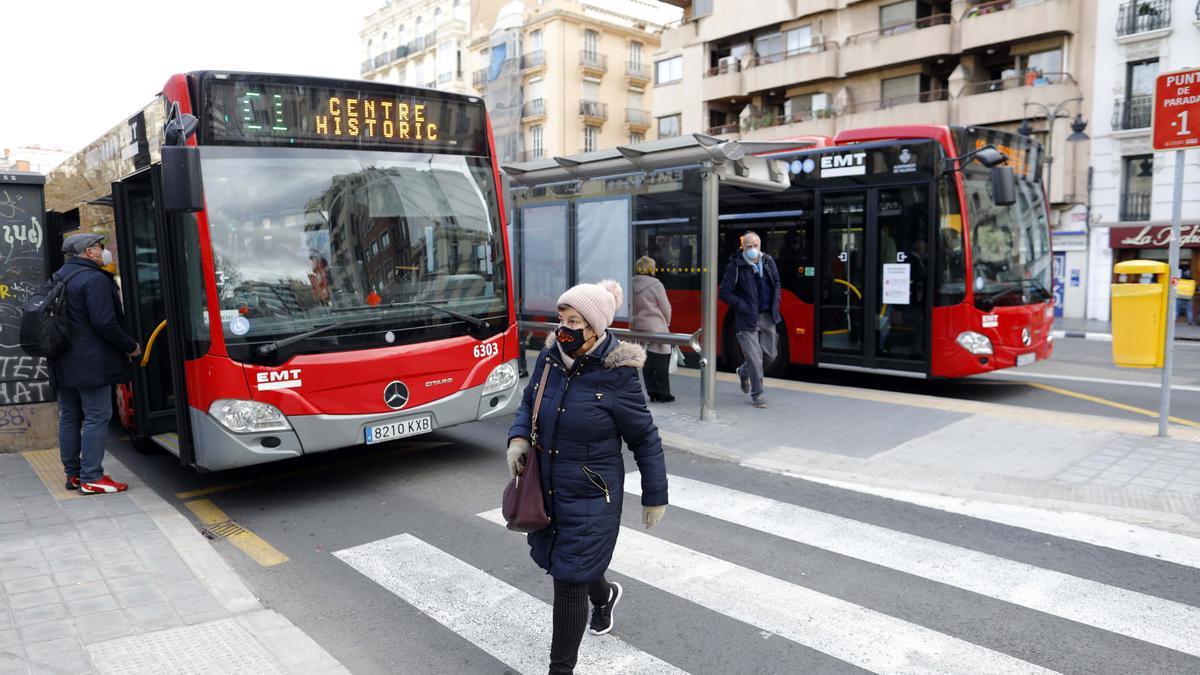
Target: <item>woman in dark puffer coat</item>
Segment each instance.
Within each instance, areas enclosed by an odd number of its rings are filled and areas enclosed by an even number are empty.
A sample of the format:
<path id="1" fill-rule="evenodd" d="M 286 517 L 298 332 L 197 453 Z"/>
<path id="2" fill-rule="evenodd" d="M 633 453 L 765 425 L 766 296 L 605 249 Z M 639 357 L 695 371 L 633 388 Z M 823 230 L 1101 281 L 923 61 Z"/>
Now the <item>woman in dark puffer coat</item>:
<path id="1" fill-rule="evenodd" d="M 523 455 L 530 448 L 532 408 L 544 367 L 549 369 L 537 424 L 542 485 L 551 526 L 528 535 L 532 559 L 554 579 L 553 630 L 549 673 L 573 673 L 585 627 L 600 636 L 613 628 L 613 609 L 622 595 L 622 586 L 603 577 L 613 556 L 620 525 L 623 496 L 624 465 L 621 453 L 622 439 L 634 455 L 642 480 L 643 524 L 649 529 L 661 519 L 667 504 L 667 477 L 661 442 L 641 390 L 638 373 L 646 358 L 643 347 L 621 341 L 606 332 L 623 297 L 619 283 L 607 280 L 598 284 L 582 284 L 565 291 L 558 303 L 560 326 L 536 361 L 509 436 L 508 462 L 511 474 L 517 475 L 523 467 Z M 587 612 L 589 598 L 593 607 L 590 622 Z"/>

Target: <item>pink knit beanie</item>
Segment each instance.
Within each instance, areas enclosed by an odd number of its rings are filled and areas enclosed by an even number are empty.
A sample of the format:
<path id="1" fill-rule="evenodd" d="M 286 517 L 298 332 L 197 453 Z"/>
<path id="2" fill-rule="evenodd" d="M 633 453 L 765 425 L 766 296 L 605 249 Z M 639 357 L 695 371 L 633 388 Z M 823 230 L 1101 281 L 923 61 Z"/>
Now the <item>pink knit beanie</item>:
<path id="1" fill-rule="evenodd" d="M 558 299 L 558 304 L 569 306 L 577 310 L 592 329 L 598 334 L 605 332 L 612 323 L 617 309 L 623 303 L 623 291 L 619 283 L 613 280 L 603 280 L 598 283 L 577 285 L 564 292 Z"/>

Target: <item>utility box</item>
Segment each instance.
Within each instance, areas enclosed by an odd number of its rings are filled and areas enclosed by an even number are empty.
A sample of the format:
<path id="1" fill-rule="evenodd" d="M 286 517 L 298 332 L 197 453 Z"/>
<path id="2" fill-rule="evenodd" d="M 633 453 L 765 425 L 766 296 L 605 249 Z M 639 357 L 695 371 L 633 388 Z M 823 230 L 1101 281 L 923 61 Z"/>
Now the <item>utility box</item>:
<path id="1" fill-rule="evenodd" d="M 1140 368 L 1162 368 L 1164 359 L 1166 322 L 1170 316 L 1167 305 L 1170 277 L 1168 264 L 1157 261 L 1133 260 L 1114 265 L 1115 278 L 1112 287 L 1112 351 L 1114 364 L 1118 366 Z"/>

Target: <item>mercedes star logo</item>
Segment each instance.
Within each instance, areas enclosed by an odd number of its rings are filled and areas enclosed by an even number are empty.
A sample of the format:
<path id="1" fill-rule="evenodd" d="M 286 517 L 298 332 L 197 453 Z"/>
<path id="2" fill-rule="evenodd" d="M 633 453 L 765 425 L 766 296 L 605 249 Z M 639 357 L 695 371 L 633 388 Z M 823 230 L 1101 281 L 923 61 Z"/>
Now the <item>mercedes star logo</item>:
<path id="1" fill-rule="evenodd" d="M 391 409 L 401 409 L 407 404 L 409 397 L 409 391 L 405 384 L 399 381 L 392 381 L 384 388 L 384 401 Z"/>
<path id="2" fill-rule="evenodd" d="M 1030 332 L 1028 328 L 1023 328 L 1021 333 L 1021 337 L 1023 345 L 1028 346 L 1031 344 L 1031 337 Z"/>

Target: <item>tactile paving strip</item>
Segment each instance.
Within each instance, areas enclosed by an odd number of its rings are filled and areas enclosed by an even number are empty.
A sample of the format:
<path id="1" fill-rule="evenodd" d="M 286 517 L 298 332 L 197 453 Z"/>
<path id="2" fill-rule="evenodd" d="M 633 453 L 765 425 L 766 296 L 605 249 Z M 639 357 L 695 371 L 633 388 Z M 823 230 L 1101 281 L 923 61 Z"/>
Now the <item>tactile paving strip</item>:
<path id="1" fill-rule="evenodd" d="M 232 618 L 213 622 L 165 630 L 90 644 L 87 648 L 99 673 L 107 675 L 139 675 L 147 673 L 170 673 L 177 675 L 247 674 L 252 675 L 284 673 L 264 647 Z"/>

